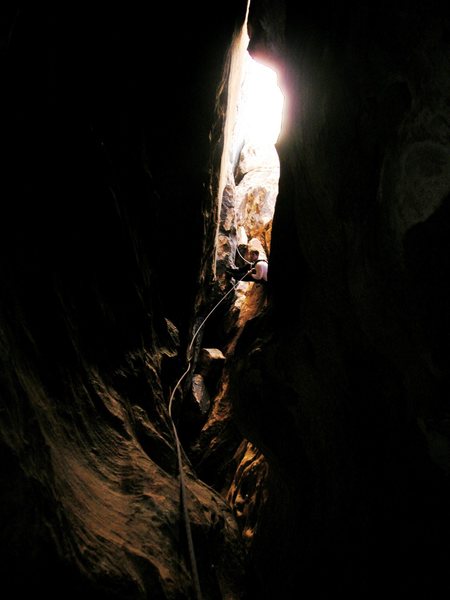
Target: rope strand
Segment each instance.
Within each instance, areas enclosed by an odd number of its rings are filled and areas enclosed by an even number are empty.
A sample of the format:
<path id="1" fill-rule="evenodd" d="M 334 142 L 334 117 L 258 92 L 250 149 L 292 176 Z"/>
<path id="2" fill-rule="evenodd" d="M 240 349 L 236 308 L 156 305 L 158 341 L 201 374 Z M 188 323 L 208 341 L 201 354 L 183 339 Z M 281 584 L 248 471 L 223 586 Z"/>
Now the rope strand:
<path id="1" fill-rule="evenodd" d="M 180 487 L 181 502 L 187 538 L 189 557 L 194 587 L 197 600 L 202 600 L 202 596 L 194 547 L 190 522 L 187 506 L 187 498 L 182 459 L 182 449 L 175 423 L 172 414 L 172 406 L 175 393 L 183 380 L 189 372 L 191 367 L 191 360 L 190 356 L 194 342 L 200 330 L 211 315 L 226 297 L 233 291 L 246 275 L 244 275 L 240 280 L 235 283 L 206 316 L 203 320 L 193 336 L 188 348 L 188 362 L 185 370 L 177 382 L 169 397 L 168 411 L 174 434 L 176 445 Z"/>
<path id="2" fill-rule="evenodd" d="M 239 245 L 236 245 L 236 250 L 239 255 L 246 263 L 251 264 L 252 264 L 252 262 L 248 260 L 243 256 L 239 250 Z"/>

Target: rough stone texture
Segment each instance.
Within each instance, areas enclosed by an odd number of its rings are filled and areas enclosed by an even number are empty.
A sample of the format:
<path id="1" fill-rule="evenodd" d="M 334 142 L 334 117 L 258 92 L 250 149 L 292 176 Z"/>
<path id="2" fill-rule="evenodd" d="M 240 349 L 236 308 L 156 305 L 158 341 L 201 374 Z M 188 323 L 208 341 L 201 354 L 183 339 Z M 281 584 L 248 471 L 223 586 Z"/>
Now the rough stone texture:
<path id="1" fill-rule="evenodd" d="M 188 334 L 202 248 L 202 204 L 208 185 L 209 138 L 217 87 L 236 20 L 242 19 L 242 3 L 235 2 L 217 18 L 211 12 L 210 33 L 202 31 L 208 11 L 158 6 L 133 8 L 69 7 L 5 6 L 1 16 L 2 156 L 0 239 L 0 473 L 0 568 L 4 586 L 14 595 L 53 598 L 95 597 L 101 599 L 194 598 L 180 499 L 175 443 L 167 410 L 168 398 L 183 365 L 177 355 Z M 238 527 L 223 497 L 199 481 L 183 455 L 189 515 L 204 598 L 242 598 L 244 572 Z M 170 52 L 158 32 L 167 27 Z"/>
<path id="2" fill-rule="evenodd" d="M 286 2 L 286 34 L 282 45 L 267 14 L 267 3 L 253 3 L 251 53 L 281 66 L 282 86 L 288 91 L 290 107 L 278 148 L 281 166 L 280 189 L 273 225 L 271 258 L 272 310 L 247 323 L 229 363 L 234 414 L 243 435 L 263 452 L 270 465 L 265 500 L 252 541 L 252 556 L 262 583 L 263 597 L 333 596 L 362 597 L 411 593 L 436 596 L 450 591 L 445 568 L 450 552 L 448 463 L 449 447 L 448 296 L 444 282 L 449 256 L 448 218 L 449 188 L 448 135 L 449 61 L 449 9 L 433 3 L 335 5 L 327 11 L 314 4 L 302 11 L 294 2 Z M 299 282 L 298 293 L 293 293 L 292 281 Z"/>
<path id="3" fill-rule="evenodd" d="M 278 192 L 279 170 L 279 159 L 274 144 L 259 147 L 248 144 L 243 147 L 240 155 L 239 172 L 238 178 L 239 182 L 236 188 L 236 212 L 237 228 L 242 226 L 246 232 L 247 238 L 259 237 L 265 242 L 263 234 L 267 226 L 271 224 Z M 270 246 L 266 246 L 266 253 L 270 251 Z"/>
<path id="4" fill-rule="evenodd" d="M 227 494 L 227 500 L 233 508 L 242 532 L 242 536 L 251 551 L 254 535 L 259 522 L 259 515 L 266 500 L 267 489 L 266 482 L 268 471 L 268 465 L 261 451 L 250 443 L 244 440 L 239 447 L 236 453 L 240 460 Z"/>
<path id="5" fill-rule="evenodd" d="M 227 74 L 229 88 L 235 92 L 229 93 L 227 99 L 227 115 L 223 119 L 222 127 L 228 134 L 224 147 L 224 159 L 220 167 L 224 182 L 222 190 L 216 189 L 221 199 L 216 250 L 216 273 L 220 278 L 227 266 L 237 266 L 240 260 L 239 252 L 241 244 L 245 244 L 252 238 L 259 239 L 264 249 L 264 254 L 268 256 L 270 249 L 270 231 L 276 201 L 280 168 L 275 144 L 280 127 L 284 98 L 277 85 L 277 76 L 273 70 L 260 63 L 259 70 L 255 68 L 256 63 L 247 52 L 248 37 L 243 33 L 232 45 L 230 53 L 230 65 Z"/>
<path id="6" fill-rule="evenodd" d="M 251 53 L 277 67 L 289 105 L 279 144 L 280 184 L 272 232 L 269 297 L 262 301 L 254 285 L 237 322 L 229 313 L 232 303 L 222 304 L 198 339 L 198 347 L 220 348 L 227 357 L 210 414 L 184 460 L 194 538 L 204 598 L 363 598 L 414 595 L 433 597 L 449 595 L 449 415 L 450 300 L 447 289 L 450 249 L 448 122 L 450 26 L 448 8 L 436 2 L 326 4 L 253 0 L 250 17 Z M 6 7 L 1 18 L 3 188 L 0 227 L 0 462 L 1 579 L 18 594 L 75 599 L 84 594 L 103 599 L 193 598 L 179 497 L 173 439 L 167 412 L 167 397 L 184 367 L 184 351 L 195 329 L 224 291 L 212 282 L 217 228 L 216 195 L 226 101 L 224 58 L 243 2 L 228 2 L 222 6 L 154 6 L 148 14 L 135 9 L 80 10 Z M 176 417 L 182 423 L 181 395 L 175 397 Z M 243 534 L 246 558 L 238 538 L 238 526 Z M 161 28 L 166 28 L 168 45 L 161 43 Z M 224 498 L 235 508 L 234 520 Z"/>

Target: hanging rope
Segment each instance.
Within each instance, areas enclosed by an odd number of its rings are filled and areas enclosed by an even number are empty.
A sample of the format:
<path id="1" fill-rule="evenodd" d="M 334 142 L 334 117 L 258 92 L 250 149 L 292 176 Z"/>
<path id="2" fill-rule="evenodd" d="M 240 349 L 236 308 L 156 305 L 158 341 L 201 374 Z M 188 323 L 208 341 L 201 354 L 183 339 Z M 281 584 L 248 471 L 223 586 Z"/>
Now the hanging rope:
<path id="1" fill-rule="evenodd" d="M 251 264 L 252 264 L 252 262 L 247 260 L 241 253 L 239 250 L 239 245 L 236 245 L 236 250 L 239 255 L 246 263 Z"/>
<path id="2" fill-rule="evenodd" d="M 183 513 L 183 518 L 185 525 L 190 564 L 194 587 L 197 600 L 202 600 L 202 596 L 194 548 L 189 517 L 187 507 L 186 488 L 182 460 L 181 444 L 179 438 L 176 427 L 171 414 L 171 402 L 169 405 L 169 414 L 175 438 L 177 455 L 179 478 L 180 485 L 181 505 Z M 177 386 L 188 372 L 190 368 L 190 364 L 187 369 L 180 379 Z M 172 400 L 174 391 L 172 392 L 171 399 Z"/>
<path id="3" fill-rule="evenodd" d="M 201 323 L 194 334 L 189 345 L 187 353 L 188 359 L 187 367 L 177 382 L 171 393 L 168 407 L 168 411 L 174 434 L 176 445 L 177 456 L 180 486 L 181 503 L 186 532 L 191 570 L 195 592 L 197 600 L 202 600 L 202 596 L 195 553 L 192 536 L 191 528 L 187 506 L 187 498 L 182 459 L 182 452 L 181 445 L 175 423 L 173 419 L 172 412 L 173 399 L 176 391 L 185 377 L 189 373 L 191 366 L 191 354 L 194 342 L 198 334 L 210 316 L 232 291 L 236 289 L 237 285 L 242 281 L 245 275 L 233 285 L 230 289 L 219 301 L 206 316 Z"/>

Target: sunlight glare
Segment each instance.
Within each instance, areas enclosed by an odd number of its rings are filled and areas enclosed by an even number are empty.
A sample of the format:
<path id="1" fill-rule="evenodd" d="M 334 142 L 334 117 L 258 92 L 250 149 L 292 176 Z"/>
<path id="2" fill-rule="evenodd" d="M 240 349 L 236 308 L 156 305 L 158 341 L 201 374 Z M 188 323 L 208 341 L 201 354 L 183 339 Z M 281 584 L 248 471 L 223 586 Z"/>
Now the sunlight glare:
<path id="1" fill-rule="evenodd" d="M 247 52 L 245 68 L 246 72 L 242 92 L 242 120 L 245 125 L 244 135 L 246 140 L 273 144 L 277 142 L 281 127 L 284 97 L 277 83 L 277 74 L 271 69 L 255 61 Z"/>

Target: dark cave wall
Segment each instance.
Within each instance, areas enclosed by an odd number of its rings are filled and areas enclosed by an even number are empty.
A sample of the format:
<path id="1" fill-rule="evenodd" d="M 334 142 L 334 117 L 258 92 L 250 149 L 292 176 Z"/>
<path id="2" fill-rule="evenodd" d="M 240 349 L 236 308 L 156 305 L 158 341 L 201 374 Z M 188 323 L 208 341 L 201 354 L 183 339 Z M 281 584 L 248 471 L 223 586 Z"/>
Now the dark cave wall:
<path id="1" fill-rule="evenodd" d="M 281 165 L 279 194 L 274 218 L 269 276 L 273 292 L 270 312 L 248 324 L 239 341 L 231 370 L 234 413 L 243 435 L 263 451 L 269 462 L 268 500 L 261 512 L 251 552 L 267 597 L 296 597 L 296 593 L 371 597 L 382 592 L 436 594 L 448 590 L 444 566 L 449 557 L 448 476 L 448 305 L 443 278 L 448 261 L 447 210 L 450 171 L 448 105 L 450 79 L 448 43 L 449 11 L 433 3 L 351 3 L 324 10 L 320 4 L 303 8 L 287 1 L 284 40 L 267 25 L 267 3 L 253 3 L 251 53 L 279 67 L 281 86 L 288 94 L 288 111 L 278 147 Z"/>
<path id="2" fill-rule="evenodd" d="M 167 395 L 180 366 L 176 356 L 188 330 L 201 256 L 203 224 L 202 204 L 208 191 L 209 132 L 214 116 L 216 91 L 236 21 L 242 19 L 242 2 L 229 3 L 221 14 L 179 6 L 125 7 L 52 8 L 22 4 L 5 7 L 1 22 L 2 130 L 2 167 L 0 332 L 1 372 L 0 452 L 2 468 L 0 561 L 2 576 L 19 593 L 44 593 L 49 598 L 93 593 L 102 598 L 185 598 L 193 595 L 186 544 L 181 520 L 175 449 L 167 408 Z M 236 526 L 223 499 L 200 484 L 187 466 L 188 501 L 205 597 L 237 596 L 242 586 L 242 557 Z"/>
<path id="3" fill-rule="evenodd" d="M 98 598 L 185 598 L 193 595 L 180 516 L 174 447 L 165 404 L 181 363 L 176 351 L 186 342 L 198 282 L 207 285 L 199 300 L 208 299 L 215 210 L 208 188 L 220 153 L 223 106 L 216 107 L 226 54 L 244 3 L 232 2 L 223 7 L 161 6 L 80 10 L 12 6 L 1 17 L 3 190 L 1 227 L 0 353 L 1 566 L 3 578 L 20 592 L 72 597 L 94 592 Z M 200 482 L 187 466 L 191 517 L 205 598 L 239 598 L 250 585 L 249 597 L 283 598 L 343 592 L 351 596 L 418 591 L 431 594 L 448 590 L 444 575 L 448 559 L 448 301 L 441 284 L 447 272 L 448 120 L 448 14 L 434 3 L 303 5 L 252 0 L 251 52 L 278 66 L 289 107 L 278 149 L 281 161 L 280 191 L 274 219 L 270 261 L 271 299 L 268 310 L 247 325 L 229 364 L 235 425 L 268 460 L 263 503 L 253 498 L 244 511 L 254 531 L 249 546 L 252 576 L 248 581 L 236 524 L 222 498 Z"/>

